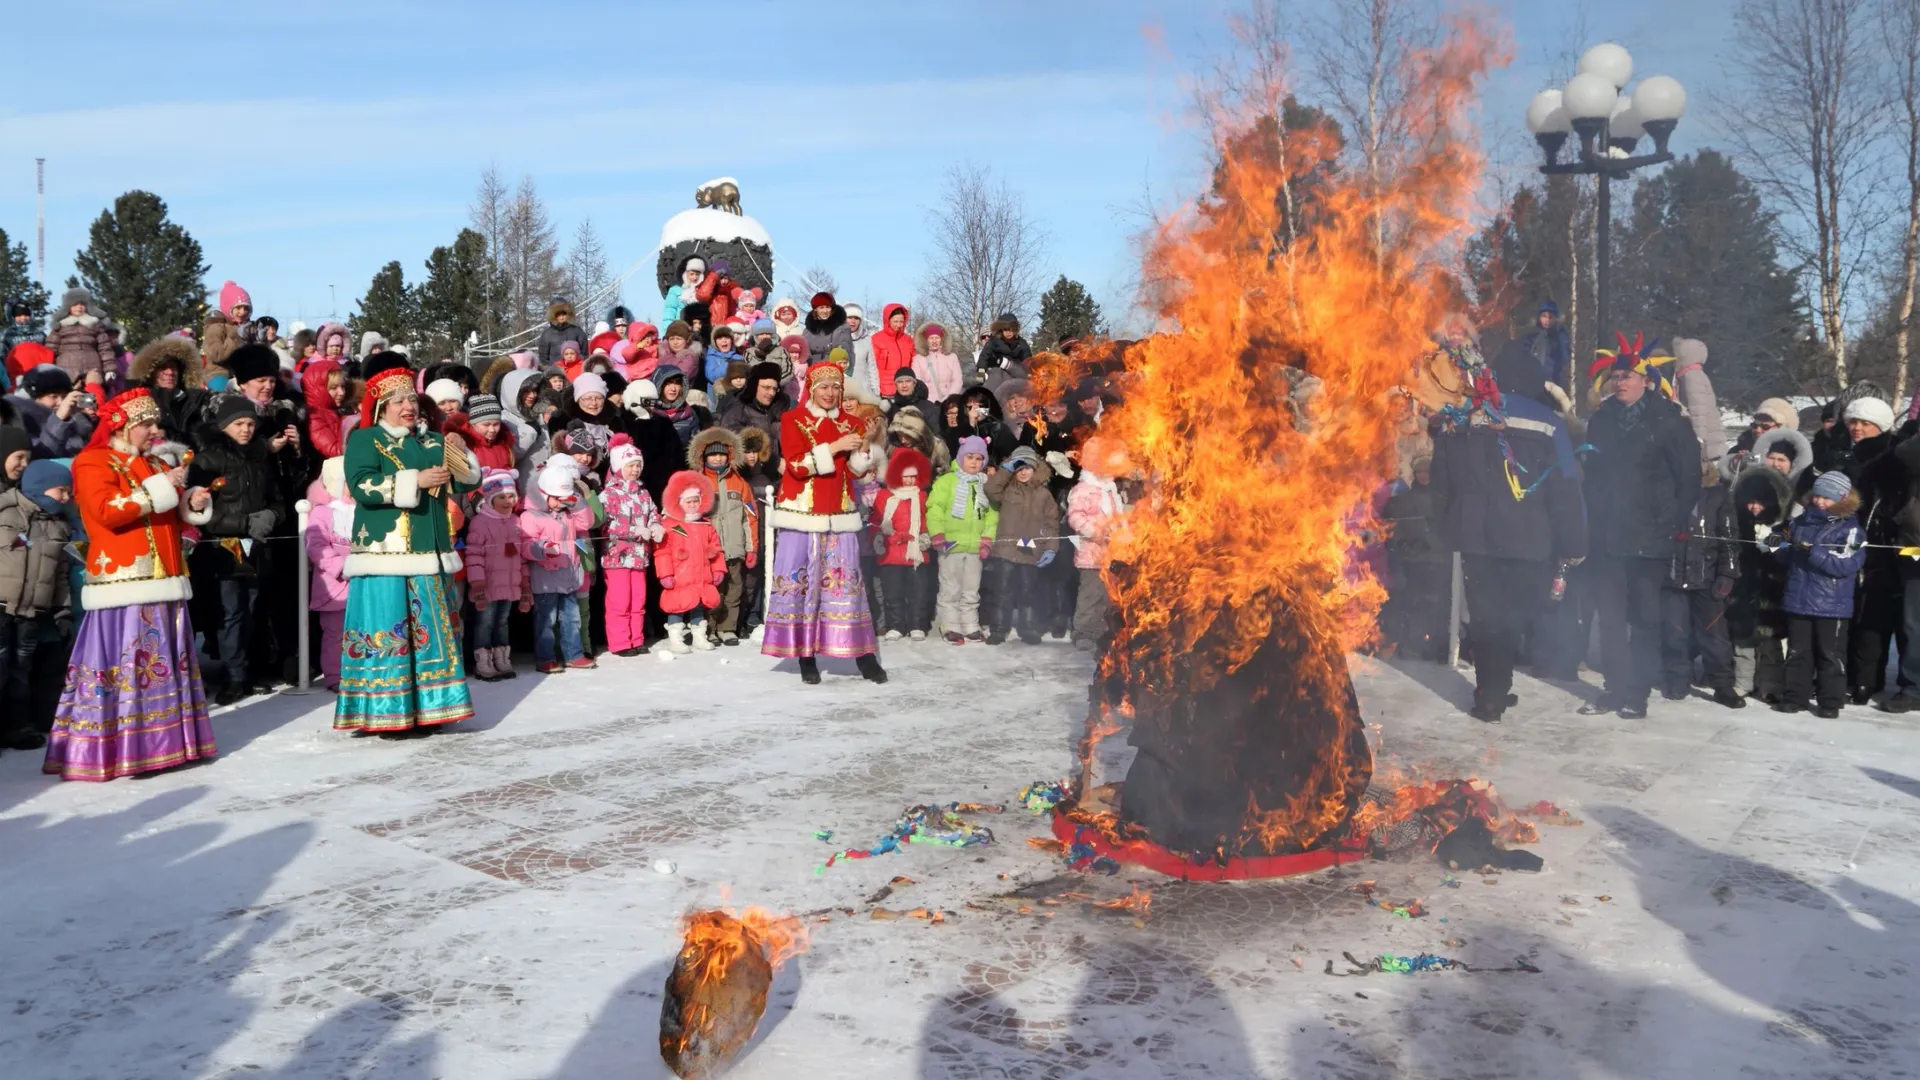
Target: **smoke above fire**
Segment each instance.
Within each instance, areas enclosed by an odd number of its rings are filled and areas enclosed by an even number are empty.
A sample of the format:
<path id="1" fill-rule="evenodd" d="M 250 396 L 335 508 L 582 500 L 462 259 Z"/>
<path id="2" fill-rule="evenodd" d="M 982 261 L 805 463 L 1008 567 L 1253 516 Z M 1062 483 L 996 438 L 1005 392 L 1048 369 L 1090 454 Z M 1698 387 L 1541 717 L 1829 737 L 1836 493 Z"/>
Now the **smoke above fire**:
<path id="1" fill-rule="evenodd" d="M 1100 674 L 1107 710 L 1133 714 L 1138 755 L 1127 781 L 1121 816 L 1175 849 L 1282 852 L 1311 848 L 1347 823 L 1372 771 L 1346 664 L 1346 652 L 1372 639 L 1384 588 L 1352 555 L 1370 521 L 1369 501 L 1396 469 L 1394 424 L 1411 368 L 1464 307 L 1451 270 L 1471 226 L 1483 160 L 1469 118 L 1483 76 L 1506 57 L 1503 39 L 1462 17 L 1437 47 L 1401 58 L 1421 109 L 1409 113 L 1404 138 L 1371 170 L 1355 162 L 1332 124 L 1290 98 L 1283 49 L 1256 58 L 1248 75 L 1206 101 L 1215 164 L 1210 191 L 1163 222 L 1147 240 L 1142 276 L 1163 330 L 1126 350 L 1121 405 L 1103 417 L 1100 429 L 1146 479 L 1146 492 L 1113 542 L 1110 584 L 1120 618 Z"/>

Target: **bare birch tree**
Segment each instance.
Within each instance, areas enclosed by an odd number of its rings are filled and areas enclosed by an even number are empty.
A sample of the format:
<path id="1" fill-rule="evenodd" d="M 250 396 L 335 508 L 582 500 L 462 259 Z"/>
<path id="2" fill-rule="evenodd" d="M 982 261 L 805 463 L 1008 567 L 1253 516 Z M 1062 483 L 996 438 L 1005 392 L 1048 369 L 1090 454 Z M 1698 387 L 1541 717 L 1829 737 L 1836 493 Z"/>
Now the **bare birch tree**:
<path id="1" fill-rule="evenodd" d="M 836 278 L 829 269 L 822 265 L 816 264 L 805 270 L 799 278 L 798 285 L 804 295 L 799 299 L 804 304 L 810 303 L 811 297 L 819 293 L 838 294 L 839 286 Z"/>
<path id="2" fill-rule="evenodd" d="M 971 343 L 1003 312 L 1030 313 L 1040 291 L 1045 235 L 1027 215 L 1021 198 L 1003 182 L 995 184 L 987 168 L 968 164 L 950 169 L 939 207 L 931 216 L 933 255 L 929 277 L 921 287 L 934 312 L 951 323 L 950 330 L 964 329 L 966 337 L 949 339 Z"/>
<path id="3" fill-rule="evenodd" d="M 589 216 L 582 220 L 576 229 L 572 245 L 562 268 L 564 281 L 563 288 L 577 307 L 577 320 L 590 330 L 594 322 L 621 301 L 617 289 L 613 289 L 614 278 L 609 268 L 604 248 Z"/>
<path id="4" fill-rule="evenodd" d="M 559 249 L 548 213 L 530 176 L 523 176 L 514 191 L 502 223 L 500 266 L 507 284 L 508 308 L 513 324 L 509 331 L 521 331 L 544 321 L 549 298 L 561 288 L 563 281 L 556 264 Z"/>
<path id="5" fill-rule="evenodd" d="M 1891 120 L 1895 137 L 1894 158 L 1904 168 L 1903 183 L 1895 188 L 1904 199 L 1905 221 L 1899 244 L 1901 262 L 1895 285 L 1894 313 L 1896 320 L 1893 343 L 1896 372 L 1894 393 L 1896 403 L 1905 401 L 1910 381 L 1911 334 L 1916 297 L 1916 284 L 1920 274 L 1920 0 L 1882 0 L 1880 12 L 1880 35 L 1894 98 Z"/>
<path id="6" fill-rule="evenodd" d="M 1741 0 L 1736 10 L 1729 76 L 1736 89 L 1727 104 L 1726 129 L 1761 188 L 1799 229 L 1789 231 L 1785 240 L 1810 273 L 1816 304 L 1816 324 L 1840 387 L 1848 385 L 1848 300 L 1850 286 L 1863 265 L 1875 227 L 1874 142 L 1884 109 L 1885 88 L 1874 71 L 1872 0 Z"/>
<path id="7" fill-rule="evenodd" d="M 1348 135 L 1347 145 L 1373 191 L 1378 191 L 1396 171 L 1412 131 L 1412 111 L 1433 106 L 1420 91 L 1416 70 L 1409 58 L 1437 44 L 1439 22 L 1428 0 L 1350 0 L 1330 6 L 1304 22 L 1304 46 L 1311 60 L 1312 82 L 1330 111 L 1343 123 Z M 1372 216 L 1376 260 L 1388 249 L 1392 224 L 1377 210 Z"/>

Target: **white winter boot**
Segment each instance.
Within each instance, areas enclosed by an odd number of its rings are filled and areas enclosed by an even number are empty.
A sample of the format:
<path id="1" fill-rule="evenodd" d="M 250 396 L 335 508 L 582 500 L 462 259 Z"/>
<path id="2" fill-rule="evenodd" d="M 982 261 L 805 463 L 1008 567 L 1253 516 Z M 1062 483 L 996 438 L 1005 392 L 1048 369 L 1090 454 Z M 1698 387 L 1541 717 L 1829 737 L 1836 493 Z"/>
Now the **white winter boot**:
<path id="1" fill-rule="evenodd" d="M 712 651 L 716 646 L 707 636 L 707 625 L 704 619 L 690 624 L 692 648 L 701 651 Z"/>
<path id="2" fill-rule="evenodd" d="M 677 654 L 688 654 L 691 650 L 686 641 L 686 634 L 687 628 L 685 624 L 670 624 L 667 628 L 667 635 L 664 646 L 668 651 Z"/>
<path id="3" fill-rule="evenodd" d="M 474 674 L 477 679 L 490 682 L 495 681 L 499 678 L 493 662 L 492 647 L 486 648 L 475 648 L 474 653 Z"/>
<path id="4" fill-rule="evenodd" d="M 494 647 L 493 654 L 494 663 L 496 674 L 503 679 L 512 679 L 517 677 L 511 657 L 511 646 L 503 645 Z"/>

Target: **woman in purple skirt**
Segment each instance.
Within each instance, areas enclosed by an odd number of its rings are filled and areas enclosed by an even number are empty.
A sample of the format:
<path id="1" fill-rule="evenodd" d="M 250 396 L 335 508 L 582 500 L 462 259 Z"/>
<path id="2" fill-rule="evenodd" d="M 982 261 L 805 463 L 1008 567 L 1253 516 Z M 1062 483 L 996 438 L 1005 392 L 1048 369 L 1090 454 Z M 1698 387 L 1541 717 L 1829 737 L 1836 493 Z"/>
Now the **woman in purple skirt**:
<path id="1" fill-rule="evenodd" d="M 772 519 L 777 532 L 770 572 L 762 654 L 797 658 L 804 682 L 819 684 L 818 655 L 855 659 L 863 678 L 883 684 L 887 677 L 876 656 L 876 640 L 861 569 L 864 522 L 855 502 L 854 478 L 873 467 L 865 447 L 865 423 L 843 410 L 844 370 L 834 363 L 822 362 L 807 371 L 808 402 L 802 407 L 790 410 L 780 420 L 781 480 Z"/>
<path id="2" fill-rule="evenodd" d="M 72 460 L 73 496 L 86 532 L 83 609 L 42 770 L 69 780 L 101 781 L 169 768 L 216 755 L 186 606 L 190 595 L 179 523 L 204 524 L 211 516 L 210 492 L 200 488 L 183 493 L 185 466 L 170 469 L 144 455 L 159 429 L 160 412 L 146 388 L 127 391 L 103 405 L 92 442 Z"/>

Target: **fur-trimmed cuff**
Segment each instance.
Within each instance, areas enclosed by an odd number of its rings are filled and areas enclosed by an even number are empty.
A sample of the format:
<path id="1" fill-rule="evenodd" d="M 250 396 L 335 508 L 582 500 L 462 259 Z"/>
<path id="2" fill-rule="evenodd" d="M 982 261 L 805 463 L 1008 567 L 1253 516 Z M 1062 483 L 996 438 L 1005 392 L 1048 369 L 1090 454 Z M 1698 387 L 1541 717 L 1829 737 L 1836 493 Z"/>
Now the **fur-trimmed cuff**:
<path id="1" fill-rule="evenodd" d="M 848 461 L 850 471 L 857 475 L 863 475 L 867 473 L 873 463 L 872 456 L 864 449 L 853 452 Z"/>
<path id="2" fill-rule="evenodd" d="M 207 524 L 213 518 L 213 502 L 210 494 L 208 502 L 204 510 L 196 511 L 192 509 L 189 502 L 183 501 L 180 506 L 180 519 L 187 524 L 198 526 Z"/>
<path id="3" fill-rule="evenodd" d="M 155 474 L 142 481 L 140 486 L 146 492 L 149 502 L 149 513 L 154 514 L 163 514 L 176 508 L 179 504 L 179 494 L 169 479 L 163 474 Z"/>
<path id="4" fill-rule="evenodd" d="M 420 500 L 419 470 L 407 469 L 394 473 L 393 506 L 402 509 L 412 509 L 419 506 Z"/>
<path id="5" fill-rule="evenodd" d="M 832 474 L 835 470 L 834 454 L 830 444 L 822 444 L 814 447 L 806 457 L 813 476 L 823 476 Z"/>

